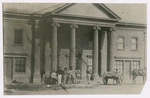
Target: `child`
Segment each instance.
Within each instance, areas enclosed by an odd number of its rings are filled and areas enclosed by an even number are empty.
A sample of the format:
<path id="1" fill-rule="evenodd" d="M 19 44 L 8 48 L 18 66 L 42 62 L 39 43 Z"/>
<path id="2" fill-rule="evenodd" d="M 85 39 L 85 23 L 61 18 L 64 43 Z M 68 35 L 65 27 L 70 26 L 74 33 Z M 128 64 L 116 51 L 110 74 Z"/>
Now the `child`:
<path id="1" fill-rule="evenodd" d="M 64 70 L 63 79 L 63 84 L 66 84 L 66 80 L 68 72 L 67 74 L 67 68 L 65 66 Z"/>

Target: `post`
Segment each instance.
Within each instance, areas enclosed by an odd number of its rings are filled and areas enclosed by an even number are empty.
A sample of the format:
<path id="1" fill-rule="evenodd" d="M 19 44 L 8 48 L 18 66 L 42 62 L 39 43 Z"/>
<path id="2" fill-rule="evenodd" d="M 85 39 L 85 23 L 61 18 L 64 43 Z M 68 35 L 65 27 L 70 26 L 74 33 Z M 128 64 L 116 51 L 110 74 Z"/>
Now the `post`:
<path id="1" fill-rule="evenodd" d="M 35 24 L 36 26 L 35 19 L 35 18 L 32 14 L 31 17 L 31 23 L 32 27 L 31 28 L 32 34 L 32 38 L 31 51 L 31 72 L 30 83 L 33 83 L 34 72 L 35 58 Z"/>
<path id="2" fill-rule="evenodd" d="M 103 35 L 102 33 L 103 36 L 101 37 L 103 37 L 101 41 L 102 42 L 101 51 L 100 49 L 101 55 L 101 65 L 100 63 L 101 67 L 100 69 L 101 69 L 100 73 L 101 71 L 100 75 L 102 76 L 105 71 L 106 73 L 107 69 L 107 32 L 106 31 L 102 31 Z"/>
<path id="3" fill-rule="evenodd" d="M 113 43 L 114 39 L 114 34 L 115 28 L 109 28 L 108 35 L 108 71 L 112 71 L 113 70 L 114 62 L 114 56 L 113 51 L 114 53 L 114 47 Z"/>
<path id="4" fill-rule="evenodd" d="M 52 37 L 51 51 L 51 64 L 52 68 L 50 69 L 52 70 L 51 73 L 54 69 L 56 72 L 57 68 L 57 43 L 58 45 L 57 38 L 57 27 L 61 26 L 57 23 L 52 23 L 52 35 L 51 39 Z"/>
<path id="5" fill-rule="evenodd" d="M 98 69 L 98 40 L 99 42 L 98 34 L 98 30 L 101 30 L 101 28 L 97 26 L 95 26 L 94 28 L 93 26 L 94 32 L 94 37 L 93 44 L 94 42 L 93 51 L 93 79 L 95 80 L 99 80 Z"/>
<path id="6" fill-rule="evenodd" d="M 75 66 L 76 68 L 75 63 L 75 54 L 76 40 L 76 28 L 78 28 L 78 26 L 74 24 L 72 24 L 71 26 L 70 24 L 71 30 L 71 38 L 70 51 L 70 63 L 69 61 L 70 65 L 69 63 L 70 67 L 72 67 L 73 74 L 75 77 Z"/>

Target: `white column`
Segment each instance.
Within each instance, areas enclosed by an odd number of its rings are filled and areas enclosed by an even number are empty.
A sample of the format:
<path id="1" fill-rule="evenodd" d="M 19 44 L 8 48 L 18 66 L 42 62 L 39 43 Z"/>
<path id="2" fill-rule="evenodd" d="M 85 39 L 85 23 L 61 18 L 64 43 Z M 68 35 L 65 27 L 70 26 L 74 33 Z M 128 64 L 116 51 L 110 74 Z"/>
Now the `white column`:
<path id="1" fill-rule="evenodd" d="M 101 51 L 101 65 L 100 63 L 101 67 L 101 75 L 102 77 L 103 73 L 107 71 L 107 32 L 106 31 L 102 31 L 103 35 L 102 33 L 103 37 L 102 35 L 103 39 L 102 37 L 103 41 L 102 39 L 102 47 L 100 53 Z"/>
<path id="2" fill-rule="evenodd" d="M 112 67 L 116 66 L 113 64 L 115 63 L 114 58 L 114 53 L 113 55 L 114 51 L 114 44 L 113 46 L 114 42 L 114 34 L 115 28 L 110 28 L 109 31 L 108 35 L 109 33 L 109 43 L 108 41 L 109 49 L 109 59 L 108 57 L 109 61 L 108 59 L 109 64 L 108 68 L 109 66 L 108 70 L 111 71 L 115 69 Z"/>
<path id="3" fill-rule="evenodd" d="M 33 83 L 40 83 L 41 81 L 40 68 L 40 44 L 39 39 L 35 39 L 35 60 L 34 73 Z"/>
<path id="4" fill-rule="evenodd" d="M 71 38 L 70 51 L 70 66 L 72 67 L 73 75 L 75 75 L 75 66 L 76 68 L 75 63 L 75 54 L 76 40 L 76 28 L 78 28 L 78 26 L 74 24 L 72 24 L 71 26 L 70 24 L 71 30 Z"/>
<path id="5" fill-rule="evenodd" d="M 55 70 L 56 72 L 57 68 L 57 43 L 58 45 L 57 36 L 57 27 L 61 26 L 60 25 L 56 23 L 52 23 L 52 35 L 51 39 L 52 37 L 51 50 L 51 63 L 52 71 Z"/>
<path id="6" fill-rule="evenodd" d="M 45 48 L 45 73 L 47 77 L 51 72 L 51 65 L 50 67 L 51 63 L 51 59 L 50 55 L 51 51 L 49 42 L 47 42 Z"/>
<path id="7" fill-rule="evenodd" d="M 102 29 L 101 28 L 97 26 L 96 26 L 92 29 L 94 29 L 94 36 L 93 45 L 94 43 L 93 50 L 93 76 L 94 80 L 99 80 L 98 69 L 98 49 L 99 39 L 98 35 L 99 37 L 98 33 L 98 30 Z"/>

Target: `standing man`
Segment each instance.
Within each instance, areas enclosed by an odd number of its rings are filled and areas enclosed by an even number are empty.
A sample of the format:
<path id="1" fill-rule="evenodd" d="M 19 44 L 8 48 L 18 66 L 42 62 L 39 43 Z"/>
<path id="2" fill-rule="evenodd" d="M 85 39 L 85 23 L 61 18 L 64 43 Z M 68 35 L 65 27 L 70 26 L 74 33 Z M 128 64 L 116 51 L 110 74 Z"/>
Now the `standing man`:
<path id="1" fill-rule="evenodd" d="M 66 67 L 64 69 L 63 80 L 63 84 L 66 84 L 66 82 L 68 71 Z"/>
<path id="2" fill-rule="evenodd" d="M 80 80 L 80 70 L 81 69 L 77 68 L 76 73 L 76 83 L 79 84 Z"/>
<path id="3" fill-rule="evenodd" d="M 61 68 L 62 67 L 59 67 L 57 72 L 58 76 L 58 84 L 62 84 L 62 79 L 64 72 Z"/>
<path id="4" fill-rule="evenodd" d="M 68 82 L 69 84 L 74 83 L 74 79 L 72 69 L 72 67 L 70 67 L 68 71 Z"/>
<path id="5" fill-rule="evenodd" d="M 90 84 L 90 80 L 92 72 L 90 68 L 88 67 L 87 66 L 86 75 L 87 73 L 87 78 L 88 84 Z"/>

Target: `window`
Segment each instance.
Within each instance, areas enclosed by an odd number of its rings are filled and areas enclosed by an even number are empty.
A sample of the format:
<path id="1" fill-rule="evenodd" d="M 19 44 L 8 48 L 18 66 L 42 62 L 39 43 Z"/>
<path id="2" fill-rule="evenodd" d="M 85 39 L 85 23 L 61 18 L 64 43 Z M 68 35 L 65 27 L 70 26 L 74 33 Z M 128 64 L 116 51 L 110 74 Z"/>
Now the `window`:
<path id="1" fill-rule="evenodd" d="M 123 60 L 116 60 L 115 70 L 116 68 L 118 71 L 119 72 L 123 72 Z"/>
<path id="2" fill-rule="evenodd" d="M 131 38 L 131 50 L 137 50 L 137 38 Z"/>
<path id="3" fill-rule="evenodd" d="M 25 58 L 21 57 L 16 57 L 15 59 L 14 57 L 15 68 L 15 72 L 25 72 Z"/>
<path id="4" fill-rule="evenodd" d="M 117 49 L 120 50 L 124 50 L 124 37 L 118 37 L 118 45 Z"/>
<path id="5" fill-rule="evenodd" d="M 131 69 L 139 69 L 140 67 L 140 61 L 133 61 L 132 64 Z"/>
<path id="6" fill-rule="evenodd" d="M 14 44 L 18 45 L 22 45 L 23 43 L 23 30 L 21 29 L 15 29 L 14 36 Z"/>

